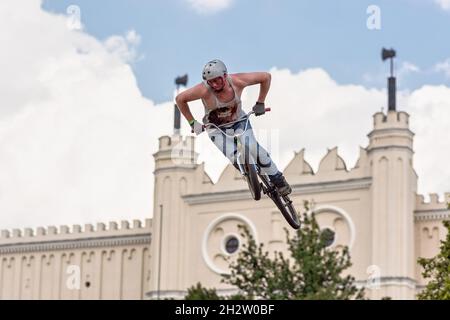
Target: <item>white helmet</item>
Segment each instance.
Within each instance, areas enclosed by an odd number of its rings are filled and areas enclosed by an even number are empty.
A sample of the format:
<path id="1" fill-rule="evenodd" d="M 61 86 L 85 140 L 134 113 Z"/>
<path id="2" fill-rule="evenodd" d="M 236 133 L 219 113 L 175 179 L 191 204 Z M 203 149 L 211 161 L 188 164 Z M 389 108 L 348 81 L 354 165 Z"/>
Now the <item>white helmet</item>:
<path id="1" fill-rule="evenodd" d="M 203 69 L 203 73 L 202 74 L 203 80 L 207 81 L 218 77 L 224 76 L 227 72 L 227 68 L 223 62 L 219 60 L 216 59 L 211 61 L 207 63 Z"/>

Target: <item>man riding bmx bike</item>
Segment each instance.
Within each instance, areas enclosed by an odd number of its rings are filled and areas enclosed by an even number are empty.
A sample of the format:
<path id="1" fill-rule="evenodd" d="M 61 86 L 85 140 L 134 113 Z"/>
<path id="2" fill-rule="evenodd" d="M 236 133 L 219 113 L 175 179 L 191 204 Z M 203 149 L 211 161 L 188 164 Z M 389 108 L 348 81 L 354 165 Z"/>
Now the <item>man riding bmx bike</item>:
<path id="1" fill-rule="evenodd" d="M 211 123 L 224 128 L 227 132 L 232 131 L 244 130 L 245 121 L 235 122 L 241 119 L 245 119 L 246 115 L 242 108 L 241 96 L 244 89 L 249 86 L 260 84 L 259 97 L 253 109 L 257 117 L 265 114 L 265 99 L 270 88 L 271 80 L 271 74 L 264 72 L 229 74 L 224 63 L 219 60 L 212 60 L 205 65 L 202 75 L 203 82 L 177 95 L 176 103 L 180 111 L 189 123 L 194 133 L 199 136 L 204 130 L 204 125 L 193 118 L 188 103 L 201 99 L 205 109 L 205 115 L 202 123 Z M 272 160 L 269 154 L 256 140 L 249 122 L 247 129 L 243 136 L 247 149 L 260 167 L 265 172 L 282 196 L 286 196 L 292 192 L 291 188 L 283 175 Z M 236 148 L 234 139 L 218 130 L 208 130 L 208 134 L 211 140 L 216 146 L 230 161 L 239 170 L 236 157 Z M 226 123 L 234 123 L 227 127 Z"/>

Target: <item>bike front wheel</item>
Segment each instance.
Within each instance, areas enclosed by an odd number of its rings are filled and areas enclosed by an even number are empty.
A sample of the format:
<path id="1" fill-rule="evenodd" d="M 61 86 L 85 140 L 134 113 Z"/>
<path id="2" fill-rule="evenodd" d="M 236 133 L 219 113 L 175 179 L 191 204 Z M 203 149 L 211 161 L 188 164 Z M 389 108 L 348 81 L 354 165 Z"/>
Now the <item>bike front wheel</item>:
<path id="1" fill-rule="evenodd" d="M 277 206 L 284 217 L 291 227 L 297 230 L 298 229 L 300 228 L 300 223 L 298 215 L 296 210 L 292 202 L 288 196 L 280 196 L 280 195 L 277 191 L 273 191 L 271 197 L 272 199 Z"/>
<path id="2" fill-rule="evenodd" d="M 298 215 L 296 210 L 292 202 L 288 196 L 281 196 L 271 182 L 267 175 L 259 173 L 259 175 L 263 183 L 261 186 L 265 194 L 269 196 L 276 205 L 286 220 L 292 228 L 296 229 L 296 230 L 300 228 L 300 223 Z"/>

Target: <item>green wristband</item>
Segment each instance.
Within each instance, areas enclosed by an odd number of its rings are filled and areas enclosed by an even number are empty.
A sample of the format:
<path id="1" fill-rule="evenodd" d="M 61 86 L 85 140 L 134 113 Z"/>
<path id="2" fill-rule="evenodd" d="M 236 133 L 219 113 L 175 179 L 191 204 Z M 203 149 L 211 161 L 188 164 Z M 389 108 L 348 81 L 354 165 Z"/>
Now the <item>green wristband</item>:
<path id="1" fill-rule="evenodd" d="M 190 121 L 189 122 L 190 127 L 191 126 L 195 123 L 195 119 L 194 119 Z"/>

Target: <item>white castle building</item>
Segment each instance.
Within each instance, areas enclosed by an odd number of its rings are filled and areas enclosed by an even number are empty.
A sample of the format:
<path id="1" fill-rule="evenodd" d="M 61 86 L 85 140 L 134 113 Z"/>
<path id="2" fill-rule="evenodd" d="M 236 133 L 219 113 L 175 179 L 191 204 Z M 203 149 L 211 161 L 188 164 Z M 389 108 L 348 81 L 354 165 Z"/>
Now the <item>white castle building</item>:
<path id="1" fill-rule="evenodd" d="M 195 138 L 176 135 L 160 137 L 158 150 L 155 154 L 154 215 L 143 227 L 138 220 L 131 225 L 124 220 L 119 228 L 116 223 L 110 223 L 108 228 L 103 224 L 93 225 L 66 227 L 2 231 L 0 241 L 0 299 L 145 299 L 171 297 L 182 297 L 190 286 L 200 281 L 205 287 L 217 288 L 221 293 L 229 293 L 235 289 L 220 282 L 220 274 L 228 271 L 227 257 L 235 258 L 241 242 L 237 225 L 246 224 L 259 242 L 263 242 L 270 251 L 286 251 L 284 228 L 289 226 L 268 197 L 256 202 L 252 199 L 246 183 L 231 164 L 225 169 L 217 183 L 213 183 L 204 170 L 204 164 L 197 164 L 197 154 L 193 149 Z M 353 265 L 348 272 L 357 278 L 357 285 L 366 286 L 368 298 L 377 299 L 387 296 L 397 299 L 413 299 L 425 283 L 417 262 L 418 257 L 432 257 L 438 253 L 439 241 L 447 235 L 441 221 L 450 217 L 446 202 L 439 202 L 437 195 L 433 194 L 429 203 L 425 203 L 423 196 L 417 194 L 417 175 L 413 167 L 413 133 L 409 128 L 409 114 L 393 111 L 375 114 L 367 148 L 361 148 L 359 160 L 354 168 L 349 169 L 334 148 L 322 160 L 316 173 L 304 159 L 304 151 L 298 152 L 283 172 L 293 188 L 292 199 L 298 211 L 303 211 L 303 200 L 314 201 L 317 220 L 323 229 L 330 229 L 335 235 L 330 247 L 349 246 Z M 446 201 L 450 201 L 450 194 L 445 194 Z"/>

